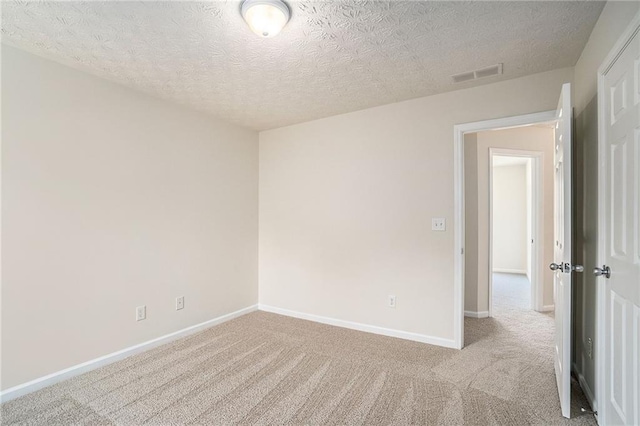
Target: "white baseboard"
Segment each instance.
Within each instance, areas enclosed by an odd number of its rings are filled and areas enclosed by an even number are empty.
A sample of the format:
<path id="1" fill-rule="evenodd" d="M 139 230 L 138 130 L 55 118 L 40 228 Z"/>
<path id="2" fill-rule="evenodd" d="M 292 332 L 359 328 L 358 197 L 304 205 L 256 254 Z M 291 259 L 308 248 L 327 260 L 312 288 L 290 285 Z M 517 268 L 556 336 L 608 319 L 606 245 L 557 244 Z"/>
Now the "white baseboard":
<path id="1" fill-rule="evenodd" d="M 464 314 L 465 317 L 478 318 L 488 318 L 489 316 L 489 312 L 487 311 L 477 311 L 479 312 L 473 311 L 466 311 L 465 309 Z"/>
<path id="2" fill-rule="evenodd" d="M 456 348 L 454 339 L 447 339 L 409 332 L 375 326 L 321 316 L 293 311 L 276 307 L 260 304 L 258 310 L 311 321 L 360 331 L 424 343 L 450 348 Z"/>
<path id="3" fill-rule="evenodd" d="M 130 356 L 170 342 L 186 336 L 203 330 L 257 310 L 259 305 L 253 305 L 248 307 L 165 335 L 118 351 L 68 368 L 13 387 L 0 392 L 0 402 L 5 402 L 38 390 L 73 377 L 123 359 Z"/>
<path id="4" fill-rule="evenodd" d="M 550 312 L 555 310 L 555 305 L 545 305 L 538 311 L 541 312 Z"/>
<path id="5" fill-rule="evenodd" d="M 519 274 L 526 275 L 527 273 L 527 271 L 525 270 L 509 269 L 498 268 L 494 268 L 492 271 L 495 273 L 502 273 L 515 274 Z"/>
<path id="6" fill-rule="evenodd" d="M 597 403 L 595 399 L 592 391 L 582 373 L 577 369 L 577 366 L 574 362 L 572 365 L 572 369 L 578 379 L 579 384 L 583 391 L 591 407 L 591 411 L 597 411 Z"/>

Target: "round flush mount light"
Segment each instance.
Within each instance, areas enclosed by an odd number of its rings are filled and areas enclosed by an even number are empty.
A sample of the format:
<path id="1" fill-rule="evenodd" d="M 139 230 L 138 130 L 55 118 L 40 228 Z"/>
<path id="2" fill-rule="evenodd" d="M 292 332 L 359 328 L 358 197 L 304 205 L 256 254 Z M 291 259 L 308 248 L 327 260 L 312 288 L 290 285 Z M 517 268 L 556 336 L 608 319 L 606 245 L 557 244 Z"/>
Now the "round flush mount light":
<path id="1" fill-rule="evenodd" d="M 242 3 L 241 12 L 243 17 L 253 32 L 261 37 L 268 38 L 277 35 L 287 23 L 290 18 L 290 11 L 286 4 L 280 0 L 246 0 Z"/>

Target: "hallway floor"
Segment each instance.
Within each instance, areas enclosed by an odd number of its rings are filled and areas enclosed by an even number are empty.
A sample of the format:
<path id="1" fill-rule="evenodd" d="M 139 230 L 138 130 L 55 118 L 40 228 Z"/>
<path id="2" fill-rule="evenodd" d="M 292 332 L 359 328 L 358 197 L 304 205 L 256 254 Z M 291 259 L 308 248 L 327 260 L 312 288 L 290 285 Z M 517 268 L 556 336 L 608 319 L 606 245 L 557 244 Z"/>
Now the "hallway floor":
<path id="1" fill-rule="evenodd" d="M 498 307 L 498 312 L 502 312 L 503 308 L 524 309 L 531 309 L 531 285 L 526 275 L 518 274 L 493 273 L 493 296 L 494 308 Z"/>

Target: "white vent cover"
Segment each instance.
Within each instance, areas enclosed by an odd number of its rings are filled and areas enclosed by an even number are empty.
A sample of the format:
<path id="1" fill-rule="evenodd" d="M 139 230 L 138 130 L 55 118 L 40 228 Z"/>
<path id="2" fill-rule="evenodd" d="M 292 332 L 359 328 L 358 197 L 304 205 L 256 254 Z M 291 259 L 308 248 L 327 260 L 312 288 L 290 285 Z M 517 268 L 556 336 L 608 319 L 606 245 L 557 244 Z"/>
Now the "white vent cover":
<path id="1" fill-rule="evenodd" d="M 503 64 L 501 63 L 492 66 L 480 69 L 473 71 L 466 72 L 454 75 L 452 77 L 454 83 L 459 83 L 497 75 L 503 74 Z"/>

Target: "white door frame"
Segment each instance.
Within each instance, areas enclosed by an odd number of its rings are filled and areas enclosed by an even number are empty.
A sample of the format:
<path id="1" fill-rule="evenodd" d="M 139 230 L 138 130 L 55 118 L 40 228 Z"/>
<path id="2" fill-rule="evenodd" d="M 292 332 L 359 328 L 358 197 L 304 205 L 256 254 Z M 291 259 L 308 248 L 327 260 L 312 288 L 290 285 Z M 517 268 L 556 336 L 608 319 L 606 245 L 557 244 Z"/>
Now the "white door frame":
<path id="1" fill-rule="evenodd" d="M 596 293 L 596 322 L 595 339 L 596 347 L 595 370 L 595 394 L 592 401 L 594 411 L 598 411 L 598 419 L 606 419 L 604 413 L 606 409 L 606 404 L 597 404 L 600 395 L 605 395 L 605 381 L 607 377 L 603 361 L 606 355 L 605 345 L 601 344 L 601 337 L 606 335 L 605 320 L 605 305 L 606 299 L 605 286 L 598 282 Z M 606 227 L 606 203 L 601 194 L 605 193 L 606 180 L 601 171 L 605 169 L 604 159 L 607 158 L 605 150 L 605 107 L 604 102 L 598 101 L 598 214 L 597 257 L 598 267 L 606 263 L 605 258 L 608 235 L 604 235 L 603 231 Z M 607 56 L 599 68 L 597 74 L 598 83 L 597 96 L 598 100 L 603 100 L 608 94 L 604 92 L 605 75 L 615 62 L 624 49 L 640 29 L 640 12 L 634 18 Z"/>
<path id="2" fill-rule="evenodd" d="M 542 243 L 544 234 L 544 201 L 543 192 L 544 185 L 543 176 L 544 152 L 514 149 L 494 148 L 490 147 L 489 162 L 489 267 L 488 288 L 489 306 L 489 317 L 493 317 L 493 196 L 493 156 L 501 156 L 522 157 L 531 159 L 532 202 L 530 207 L 531 219 L 531 233 L 534 243 L 531 249 L 531 282 L 530 309 L 539 311 L 543 311 L 543 288 L 544 290 L 542 267 L 541 263 L 544 258 L 544 247 Z"/>
<path id="3" fill-rule="evenodd" d="M 464 246 L 465 234 L 464 211 L 464 134 L 488 130 L 505 129 L 527 125 L 551 122 L 556 120 L 556 110 L 543 112 L 454 125 L 454 346 L 461 350 L 464 345 L 464 277 L 465 261 Z"/>

